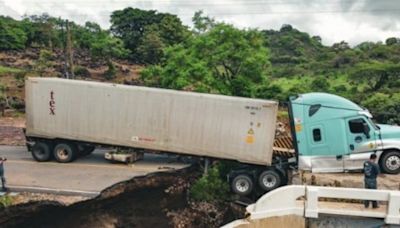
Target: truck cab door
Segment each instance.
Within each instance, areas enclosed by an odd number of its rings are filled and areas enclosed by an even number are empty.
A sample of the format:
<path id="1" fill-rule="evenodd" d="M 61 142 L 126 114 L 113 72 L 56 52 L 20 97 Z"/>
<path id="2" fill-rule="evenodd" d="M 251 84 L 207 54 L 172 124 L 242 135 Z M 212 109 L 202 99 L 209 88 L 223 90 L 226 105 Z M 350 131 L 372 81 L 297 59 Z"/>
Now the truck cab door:
<path id="1" fill-rule="evenodd" d="M 376 144 L 377 136 L 375 132 L 374 128 L 364 116 L 358 116 L 356 117 L 349 118 L 346 120 L 347 126 L 347 140 L 348 152 L 344 158 L 344 166 L 345 170 L 353 170 L 362 169 L 364 161 L 369 159 L 370 154 L 374 152 L 376 148 Z"/>
<path id="2" fill-rule="evenodd" d="M 340 147 L 336 147 L 335 144 L 345 143 L 345 138 L 337 137 L 337 129 L 341 129 L 340 119 L 335 120 L 331 120 L 321 124 L 315 125 L 309 127 L 309 132 L 308 136 L 309 142 L 309 150 L 312 155 L 311 161 L 312 167 L 312 172 L 343 172 L 344 166 L 344 161 L 343 156 L 346 152 Z"/>

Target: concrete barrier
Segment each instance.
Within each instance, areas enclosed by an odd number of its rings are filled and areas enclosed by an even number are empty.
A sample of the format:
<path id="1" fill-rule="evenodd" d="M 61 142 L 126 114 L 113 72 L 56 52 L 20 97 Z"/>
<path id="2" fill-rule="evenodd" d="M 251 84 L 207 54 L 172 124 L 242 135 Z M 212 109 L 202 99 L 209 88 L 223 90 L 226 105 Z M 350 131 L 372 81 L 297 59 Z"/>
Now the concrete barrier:
<path id="1" fill-rule="evenodd" d="M 290 216 L 308 218 L 318 218 L 319 214 L 376 218 L 384 219 L 385 224 L 400 224 L 400 191 L 377 190 L 350 188 L 324 187 L 314 186 L 291 185 L 276 189 L 262 196 L 256 203 L 249 205 L 246 209 L 248 215 L 246 219 L 238 220 L 223 226 L 223 228 L 229 228 L 260 227 L 260 223 L 265 226 L 275 218 Z M 364 204 L 356 203 L 339 202 L 344 199 L 349 200 L 373 200 L 383 202 L 380 208 L 376 209 L 369 208 L 364 208 Z M 302 227 L 302 222 L 292 218 L 297 223 L 291 224 L 291 220 L 286 219 L 287 224 L 280 224 L 281 226 L 294 227 Z M 321 201 L 322 198 L 331 200 Z M 285 222 L 285 219 L 280 222 Z"/>

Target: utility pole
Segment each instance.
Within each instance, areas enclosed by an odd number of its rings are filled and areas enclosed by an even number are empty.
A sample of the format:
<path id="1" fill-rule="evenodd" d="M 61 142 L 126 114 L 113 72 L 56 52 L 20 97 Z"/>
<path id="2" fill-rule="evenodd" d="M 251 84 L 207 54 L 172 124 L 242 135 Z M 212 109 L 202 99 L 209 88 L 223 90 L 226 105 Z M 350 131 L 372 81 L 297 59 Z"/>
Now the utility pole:
<path id="1" fill-rule="evenodd" d="M 61 24 L 62 44 L 63 52 L 64 62 L 63 66 L 64 74 L 63 73 L 64 78 L 69 78 L 68 65 L 68 59 L 66 49 L 66 38 L 64 27 L 65 26 L 60 17 Z"/>
<path id="2" fill-rule="evenodd" d="M 67 65 L 68 71 L 67 78 L 71 78 L 71 79 L 75 78 L 74 72 L 73 61 L 72 42 L 72 38 L 68 20 L 66 20 L 66 30 L 67 34 L 66 45 L 66 49 Z"/>

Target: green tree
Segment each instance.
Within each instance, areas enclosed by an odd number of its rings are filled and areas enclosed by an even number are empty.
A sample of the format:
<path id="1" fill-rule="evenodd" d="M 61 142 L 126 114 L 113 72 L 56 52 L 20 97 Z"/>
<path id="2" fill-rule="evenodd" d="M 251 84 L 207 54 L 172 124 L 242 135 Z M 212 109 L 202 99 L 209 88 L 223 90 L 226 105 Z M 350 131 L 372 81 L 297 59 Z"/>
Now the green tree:
<path id="1" fill-rule="evenodd" d="M 180 20 L 177 17 L 166 14 L 163 18 L 158 24 L 154 24 L 146 26 L 142 37 L 137 48 L 137 55 L 141 57 L 141 62 L 148 64 L 155 64 L 160 63 L 164 55 L 164 48 L 179 43 L 183 42 L 187 39 L 190 34 L 186 27 L 183 27 Z"/>
<path id="2" fill-rule="evenodd" d="M 131 59 L 140 63 L 144 62 L 142 54 L 148 55 L 150 46 L 154 45 L 156 35 L 158 40 L 160 39 L 157 46 L 171 45 L 179 43 L 186 39 L 188 34 L 187 27 L 182 25 L 182 23 L 177 16 L 165 13 L 159 13 L 153 10 L 148 10 L 134 9 L 129 7 L 122 10 L 114 11 L 111 16 L 111 30 L 114 35 L 124 41 L 125 47 L 131 51 Z M 148 39 L 154 43 L 146 47 Z M 161 40 L 164 45 L 159 45 Z M 156 59 L 162 59 L 159 55 Z M 156 30 L 158 34 L 154 34 Z M 146 52 L 144 54 L 140 51 Z M 161 54 L 158 50 L 156 52 Z M 138 50 L 139 46 L 141 50 Z M 154 60 L 149 62 L 155 62 Z"/>
<path id="3" fill-rule="evenodd" d="M 193 15 L 192 19 L 194 26 L 194 32 L 199 33 L 203 33 L 210 30 L 212 28 L 216 25 L 215 19 L 203 15 L 203 11 L 201 10 L 196 12 L 195 11 L 194 17 Z"/>
<path id="4" fill-rule="evenodd" d="M 385 42 L 387 44 L 385 45 L 392 46 L 390 45 L 400 44 L 400 39 L 395 37 L 389 37 L 391 38 L 387 38 Z"/>
<path id="5" fill-rule="evenodd" d="M 56 47 L 62 47 L 62 36 L 61 27 L 65 25 L 65 20 L 60 19 L 52 17 L 46 13 L 41 15 L 33 15 L 25 18 L 24 23 L 24 27 L 28 32 L 29 36 L 28 43 L 29 46 L 37 46 L 52 49 Z"/>
<path id="6" fill-rule="evenodd" d="M 142 38 L 143 39 L 140 45 L 138 46 L 137 51 L 140 55 L 141 57 L 141 61 L 148 64 L 155 64 L 160 62 L 162 57 L 163 57 L 163 50 L 165 47 L 165 45 L 162 39 L 159 34 L 160 33 L 155 30 L 147 30 L 144 34 Z"/>
<path id="7" fill-rule="evenodd" d="M 105 35 L 106 36 L 97 37 L 97 39 L 94 39 L 90 45 L 90 51 L 92 56 L 96 59 L 104 61 L 107 63 L 108 68 L 105 73 L 105 79 L 111 79 L 115 77 L 116 71 L 115 67 L 112 62 L 113 57 L 119 58 L 123 58 L 129 54 L 129 51 L 125 49 L 122 40 L 117 38 Z"/>
<path id="8" fill-rule="evenodd" d="M 398 114 L 400 111 L 400 106 L 398 105 L 400 102 L 400 93 L 395 93 L 392 95 L 381 93 L 376 93 L 362 101 L 362 105 L 370 110 L 374 114 L 374 118 L 380 123 L 400 124 L 400 118 Z"/>
<path id="9" fill-rule="evenodd" d="M 74 47 L 77 47 L 81 49 L 90 49 L 92 45 L 91 44 L 97 40 L 110 35 L 107 31 L 101 29 L 100 25 L 96 23 L 92 22 L 86 22 L 84 26 L 83 27 L 81 26 L 73 25 L 72 30 L 73 35 L 75 43 Z"/>
<path id="10" fill-rule="evenodd" d="M 344 41 L 342 41 L 338 43 L 334 43 L 332 46 L 333 50 L 335 50 L 337 52 L 344 51 L 350 49 L 350 47 L 348 43 Z"/>
<path id="11" fill-rule="evenodd" d="M 175 15 L 167 14 L 165 14 L 159 23 L 146 26 L 146 30 L 158 31 L 160 36 L 163 40 L 164 43 L 169 46 L 180 43 L 184 42 L 191 34 L 189 30 L 188 31 L 188 27 L 183 25 L 181 20 Z"/>
<path id="12" fill-rule="evenodd" d="M 330 84 L 327 78 L 326 78 L 322 76 L 318 76 L 320 77 L 315 77 L 311 82 L 311 83 L 310 87 L 312 91 L 317 92 L 328 92 L 329 88 L 330 88 Z"/>
<path id="13" fill-rule="evenodd" d="M 364 63 L 358 64 L 352 71 L 350 75 L 350 79 L 355 83 L 361 83 L 359 82 L 365 83 L 366 87 L 371 91 L 376 91 L 382 88 L 390 83 L 391 81 L 398 80 L 400 76 L 400 64 L 396 64 L 383 62 L 372 61 L 374 62 Z"/>
<path id="14" fill-rule="evenodd" d="M 6 17 L 0 16 L 0 50 L 13 50 L 24 49 L 26 44 L 27 39 L 27 35 L 26 34 L 18 23 L 18 22 L 10 18 Z"/>
<path id="15" fill-rule="evenodd" d="M 261 33 L 255 30 L 244 30 L 236 29 L 231 25 L 219 23 L 207 32 L 195 36 L 187 40 L 185 44 L 176 45 L 166 49 L 165 59 L 165 63 L 156 70 L 150 68 L 144 71 L 142 75 L 145 81 L 151 81 L 148 77 L 155 77 L 159 78 L 158 85 L 168 88 L 227 94 L 241 96 L 254 97 L 258 86 L 266 83 L 266 75 L 270 66 L 268 60 L 268 50 L 264 45 L 265 41 Z M 161 75 L 153 75 L 148 72 L 155 72 Z"/>

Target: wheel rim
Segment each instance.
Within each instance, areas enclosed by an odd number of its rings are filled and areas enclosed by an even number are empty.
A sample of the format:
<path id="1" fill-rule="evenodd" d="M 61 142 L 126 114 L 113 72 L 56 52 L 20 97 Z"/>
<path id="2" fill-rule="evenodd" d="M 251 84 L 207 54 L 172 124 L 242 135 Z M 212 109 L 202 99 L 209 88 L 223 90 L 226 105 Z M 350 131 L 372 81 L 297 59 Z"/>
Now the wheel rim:
<path id="1" fill-rule="evenodd" d="M 391 170 L 396 170 L 400 168 L 400 157 L 396 155 L 394 155 L 389 157 L 388 157 L 386 161 L 386 167 Z"/>
<path id="2" fill-rule="evenodd" d="M 275 186 L 277 182 L 277 180 L 275 176 L 271 175 L 265 175 L 262 179 L 262 181 L 265 187 L 270 188 L 276 187 Z"/>
<path id="3" fill-rule="evenodd" d="M 65 149 L 58 149 L 57 151 L 57 155 L 59 159 L 63 160 L 68 159 L 68 154 L 69 154 L 67 150 Z"/>
<path id="4" fill-rule="evenodd" d="M 250 186 L 250 185 L 247 181 L 243 179 L 239 179 L 236 183 L 236 185 L 235 185 L 237 190 L 240 192 L 245 192 L 249 190 Z"/>

